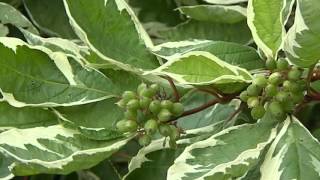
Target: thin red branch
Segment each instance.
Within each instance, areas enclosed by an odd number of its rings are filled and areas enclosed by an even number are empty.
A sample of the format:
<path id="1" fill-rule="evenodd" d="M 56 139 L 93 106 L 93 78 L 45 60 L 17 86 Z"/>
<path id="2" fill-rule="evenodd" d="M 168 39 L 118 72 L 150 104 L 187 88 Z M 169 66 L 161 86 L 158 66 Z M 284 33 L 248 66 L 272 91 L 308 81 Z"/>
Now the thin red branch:
<path id="1" fill-rule="evenodd" d="M 167 80 L 168 80 L 169 83 L 173 91 L 174 96 L 175 98 L 175 102 L 179 102 L 180 100 L 180 95 L 177 88 L 174 83 L 172 79 L 173 78 L 167 77 L 163 77 Z"/>

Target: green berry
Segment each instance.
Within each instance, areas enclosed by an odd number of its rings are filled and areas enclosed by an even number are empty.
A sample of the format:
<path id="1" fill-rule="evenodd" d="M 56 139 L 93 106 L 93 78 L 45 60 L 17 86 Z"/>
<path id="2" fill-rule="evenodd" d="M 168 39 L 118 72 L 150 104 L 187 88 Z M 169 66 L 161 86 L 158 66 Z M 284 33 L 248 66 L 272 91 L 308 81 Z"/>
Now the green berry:
<path id="1" fill-rule="evenodd" d="M 248 95 L 251 96 L 256 96 L 260 95 L 260 94 L 262 90 L 261 88 L 253 84 L 252 84 L 248 86 L 247 91 Z"/>
<path id="2" fill-rule="evenodd" d="M 144 109 L 148 108 L 150 104 L 152 101 L 152 99 L 147 97 L 141 97 L 139 101 L 139 103 L 140 107 Z"/>
<path id="3" fill-rule="evenodd" d="M 162 101 L 161 102 L 161 108 L 162 108 L 166 109 L 171 110 L 173 106 L 173 102 L 169 100 L 164 100 Z"/>
<path id="4" fill-rule="evenodd" d="M 151 112 L 155 115 L 156 115 L 160 112 L 161 108 L 161 104 L 159 100 L 155 100 L 150 103 L 149 108 L 150 112 Z"/>
<path id="5" fill-rule="evenodd" d="M 152 84 L 150 87 L 150 88 L 153 92 L 155 94 L 160 91 L 160 86 L 157 84 Z"/>
<path id="6" fill-rule="evenodd" d="M 151 142 L 152 139 L 151 138 L 149 135 L 141 135 L 143 136 L 139 137 L 138 141 L 141 146 L 148 146 Z"/>
<path id="7" fill-rule="evenodd" d="M 259 98 L 257 97 L 250 97 L 247 102 L 249 108 L 251 108 L 259 105 Z"/>
<path id="8" fill-rule="evenodd" d="M 281 74 L 278 72 L 274 72 L 276 73 L 272 73 L 269 78 L 268 81 L 268 82 L 272 84 L 277 85 L 281 83 L 283 79 Z"/>
<path id="9" fill-rule="evenodd" d="M 159 127 L 159 133 L 163 136 L 165 137 L 170 136 L 171 132 L 171 130 L 172 130 L 170 126 L 166 124 L 161 124 Z"/>
<path id="10" fill-rule="evenodd" d="M 266 65 L 267 69 L 272 70 L 276 69 L 277 64 L 275 60 L 273 59 L 269 59 L 266 61 Z"/>
<path id="11" fill-rule="evenodd" d="M 292 93 L 294 92 L 290 93 L 290 95 L 292 102 L 297 103 L 299 103 L 303 101 L 304 99 L 304 94 L 302 92 L 298 93 L 300 92 Z"/>
<path id="12" fill-rule="evenodd" d="M 140 108 L 140 105 L 138 100 L 137 99 L 134 99 L 130 100 L 127 104 L 127 108 L 130 110 L 136 110 Z"/>
<path id="13" fill-rule="evenodd" d="M 147 85 L 145 83 L 142 83 L 138 86 L 137 91 L 138 95 L 142 96 L 141 95 L 141 92 L 145 89 L 147 89 Z"/>
<path id="14" fill-rule="evenodd" d="M 278 91 L 277 86 L 276 86 L 272 84 L 268 84 L 265 89 L 265 95 L 268 97 L 274 97 L 277 93 Z"/>
<path id="15" fill-rule="evenodd" d="M 158 114 L 157 116 L 159 121 L 162 122 L 166 122 L 170 120 L 172 116 L 171 112 L 167 109 L 161 109 L 161 110 Z"/>
<path id="16" fill-rule="evenodd" d="M 157 130 L 158 126 L 158 122 L 156 120 L 152 119 L 148 120 L 144 125 L 144 130 L 145 130 L 147 134 L 154 134 Z"/>
<path id="17" fill-rule="evenodd" d="M 170 125 L 171 130 L 170 139 L 174 140 L 178 140 L 176 139 L 180 138 L 180 132 L 178 128 L 173 125 Z"/>
<path id="18" fill-rule="evenodd" d="M 125 114 L 124 112 L 124 117 L 127 119 L 133 120 L 137 120 L 137 111 L 135 110 L 128 110 L 130 109 L 126 110 Z"/>
<path id="19" fill-rule="evenodd" d="M 281 91 L 277 93 L 276 97 L 275 97 L 277 101 L 282 102 L 288 101 L 290 96 L 290 94 L 289 93 L 284 91 Z"/>
<path id="20" fill-rule="evenodd" d="M 148 88 L 145 89 L 143 89 L 140 94 L 140 96 L 151 98 L 155 95 L 155 92 L 152 92 L 154 91 Z"/>
<path id="21" fill-rule="evenodd" d="M 253 81 L 253 84 L 259 87 L 263 88 L 267 86 L 267 82 L 268 82 L 266 78 L 264 77 L 266 76 L 261 75 L 256 77 L 255 77 Z"/>
<path id="22" fill-rule="evenodd" d="M 125 108 L 127 104 L 127 101 L 123 99 L 122 99 L 116 103 L 120 108 Z"/>
<path id="23" fill-rule="evenodd" d="M 179 103 L 174 103 L 172 107 L 171 111 L 176 117 L 181 115 L 184 111 L 184 107 L 183 104 Z"/>
<path id="24" fill-rule="evenodd" d="M 272 115 L 273 115 L 277 118 L 283 117 L 285 114 L 285 113 L 280 103 L 276 101 L 274 101 L 269 104 L 269 109 Z"/>
<path id="25" fill-rule="evenodd" d="M 288 67 L 289 65 L 287 60 L 283 58 L 279 59 L 278 58 L 277 65 L 277 69 L 280 70 L 284 70 L 288 69 Z"/>
<path id="26" fill-rule="evenodd" d="M 288 72 L 288 79 L 294 81 L 299 80 L 301 77 L 302 73 L 299 69 L 295 68 L 294 68 Z"/>
<path id="27" fill-rule="evenodd" d="M 120 120 L 122 121 L 118 121 L 116 125 L 116 127 L 118 130 L 119 131 L 124 133 L 129 132 L 133 132 L 137 130 L 138 126 L 137 122 L 132 120 Z"/>
<path id="28" fill-rule="evenodd" d="M 247 92 L 248 91 L 244 91 L 242 92 L 241 92 L 239 96 L 240 98 L 243 102 L 247 102 L 248 98 L 249 100 L 249 96 Z"/>
<path id="29" fill-rule="evenodd" d="M 290 101 L 286 101 L 281 103 L 282 106 L 284 111 L 288 113 L 294 112 L 293 111 L 295 107 L 295 103 L 291 100 Z"/>
<path id="30" fill-rule="evenodd" d="M 294 92 L 298 92 L 300 89 L 299 83 L 298 85 L 297 83 L 286 80 L 286 81 L 283 82 L 283 86 L 284 90 Z"/>
<path id="31" fill-rule="evenodd" d="M 251 111 L 251 115 L 253 119 L 259 119 L 263 117 L 265 113 L 265 110 L 263 106 L 259 105 L 260 106 L 253 107 Z"/>
<path id="32" fill-rule="evenodd" d="M 122 94 L 122 98 L 126 101 L 129 102 L 131 100 L 136 98 L 136 94 L 134 92 L 130 91 L 126 91 Z"/>

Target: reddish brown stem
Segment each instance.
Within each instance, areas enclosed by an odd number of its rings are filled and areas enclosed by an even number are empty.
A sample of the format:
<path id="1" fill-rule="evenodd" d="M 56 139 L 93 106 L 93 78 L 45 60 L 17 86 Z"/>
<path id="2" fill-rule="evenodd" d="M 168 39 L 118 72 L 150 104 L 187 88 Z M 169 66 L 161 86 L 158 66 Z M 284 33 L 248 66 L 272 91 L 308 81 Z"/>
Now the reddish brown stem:
<path id="1" fill-rule="evenodd" d="M 174 96 L 175 98 L 175 102 L 179 102 L 180 100 L 180 95 L 177 88 L 174 83 L 172 79 L 169 77 L 165 77 L 163 78 L 167 79 L 173 91 Z"/>

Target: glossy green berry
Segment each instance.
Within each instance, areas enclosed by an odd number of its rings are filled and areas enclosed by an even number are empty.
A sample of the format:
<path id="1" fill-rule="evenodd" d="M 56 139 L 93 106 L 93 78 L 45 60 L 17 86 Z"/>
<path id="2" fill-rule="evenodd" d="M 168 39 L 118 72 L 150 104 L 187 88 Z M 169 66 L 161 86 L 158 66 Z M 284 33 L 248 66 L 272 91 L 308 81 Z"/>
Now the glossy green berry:
<path id="1" fill-rule="evenodd" d="M 153 92 L 155 94 L 160 91 L 160 86 L 157 84 L 152 84 L 150 87 L 150 88 Z"/>
<path id="2" fill-rule="evenodd" d="M 149 108 L 150 112 L 151 112 L 155 115 L 156 115 L 160 112 L 161 108 L 161 104 L 159 100 L 155 100 L 150 103 Z"/>
<path id="3" fill-rule="evenodd" d="M 266 62 L 266 68 L 270 70 L 272 70 L 276 69 L 277 65 L 276 61 L 273 59 L 268 59 Z"/>
<path id="4" fill-rule="evenodd" d="M 170 126 L 166 124 L 161 124 L 159 127 L 159 132 L 162 136 L 166 137 L 170 136 L 171 132 L 171 130 L 172 130 Z"/>
<path id="5" fill-rule="evenodd" d="M 122 98 L 126 101 L 128 102 L 129 101 L 136 98 L 136 93 L 135 93 L 131 91 L 126 91 L 122 94 Z"/>
<path id="6" fill-rule="evenodd" d="M 151 119 L 147 121 L 144 125 L 144 130 L 145 130 L 147 134 L 154 134 L 157 130 L 158 126 L 158 122 L 154 119 Z"/>
<path id="7" fill-rule="evenodd" d="M 180 103 L 174 103 L 172 107 L 171 112 L 172 112 L 175 117 L 176 115 L 176 117 L 181 115 L 184 111 L 184 105 Z"/>
<path id="8" fill-rule="evenodd" d="M 277 85 L 281 83 L 283 79 L 281 74 L 278 72 L 274 72 L 276 73 L 272 73 L 269 77 L 268 82 L 272 84 Z"/>
<path id="9" fill-rule="evenodd" d="M 287 60 L 282 58 L 280 59 L 278 59 L 277 64 L 277 69 L 280 70 L 284 70 L 288 69 L 288 67 L 289 65 Z"/>
<path id="10" fill-rule="evenodd" d="M 137 130 L 138 126 L 137 122 L 132 120 L 120 120 L 122 121 L 118 121 L 116 125 L 117 130 L 120 132 L 126 133 L 127 132 L 133 132 Z"/>
<path id="11" fill-rule="evenodd" d="M 247 102 L 248 98 L 249 100 L 249 96 L 247 92 L 248 91 L 244 91 L 242 92 L 241 92 L 239 96 L 240 98 L 243 102 Z"/>
<path id="12" fill-rule="evenodd" d="M 137 92 L 139 96 L 140 95 L 141 97 L 141 92 L 145 89 L 147 89 L 147 85 L 145 83 L 141 83 L 137 88 Z"/>
<path id="13" fill-rule="evenodd" d="M 253 107 L 251 111 L 251 115 L 253 119 L 259 119 L 263 117 L 265 113 L 265 110 L 263 106 L 262 105 L 258 105 L 260 106 Z"/>
<path id="14" fill-rule="evenodd" d="M 253 84 L 261 88 L 263 88 L 267 86 L 268 80 L 264 77 L 266 76 L 260 75 L 256 77 L 253 79 Z"/>
<path id="15" fill-rule="evenodd" d="M 266 97 L 274 97 L 278 92 L 277 86 L 276 86 L 272 84 L 268 84 L 265 89 L 265 93 Z"/>
<path id="16" fill-rule="evenodd" d="M 155 95 L 155 92 L 152 92 L 154 91 L 148 88 L 145 89 L 143 89 L 140 94 L 140 96 L 151 98 Z"/>
<path id="17" fill-rule="evenodd" d="M 141 146 L 148 146 L 151 142 L 152 140 L 150 136 L 148 135 L 141 135 L 143 136 L 139 137 L 138 141 Z"/>
<path id="18" fill-rule="evenodd" d="M 126 110 L 125 114 L 124 112 L 124 117 L 127 119 L 133 120 L 137 120 L 137 111 L 135 110 L 128 110 L 130 109 Z"/>
<path id="19" fill-rule="evenodd" d="M 257 97 L 250 97 L 247 102 L 249 108 L 251 108 L 259 105 L 259 98 Z"/>
<path id="20" fill-rule="evenodd" d="M 161 110 L 158 114 L 157 116 L 159 121 L 162 122 L 166 122 L 170 120 L 172 116 L 171 112 L 167 109 L 161 109 Z"/>
<path id="21" fill-rule="evenodd" d="M 130 110 L 136 110 L 140 108 L 140 104 L 138 100 L 137 99 L 134 99 L 130 100 L 127 104 L 127 108 Z"/>
<path id="22" fill-rule="evenodd" d="M 147 97 L 141 97 L 139 101 L 139 103 L 140 107 L 144 109 L 148 108 L 150 104 L 152 101 L 152 99 Z"/>
<path id="23" fill-rule="evenodd" d="M 300 89 L 299 83 L 298 85 L 296 82 L 289 81 L 287 80 L 283 82 L 283 87 L 285 91 L 298 92 Z"/>
<path id="24" fill-rule="evenodd" d="M 286 114 L 285 113 L 280 103 L 276 101 L 274 101 L 270 103 L 269 106 L 268 106 L 271 113 L 273 115 L 278 118 L 282 117 Z"/>
<path id="25" fill-rule="evenodd" d="M 300 79 L 302 74 L 302 73 L 299 69 L 295 68 L 294 68 L 288 72 L 288 79 L 294 81 L 296 81 Z"/>
<path id="26" fill-rule="evenodd" d="M 262 89 L 259 87 L 253 84 L 252 84 L 248 86 L 247 91 L 248 95 L 251 96 L 256 96 L 260 95 Z"/>
<path id="27" fill-rule="evenodd" d="M 120 108 L 126 108 L 127 104 L 127 101 L 123 99 L 122 99 L 116 103 Z"/>
<path id="28" fill-rule="evenodd" d="M 280 102 L 284 102 L 289 100 L 290 94 L 288 92 L 284 91 L 279 91 L 281 92 L 278 92 L 276 96 L 275 95 L 276 100 Z"/>
<path id="29" fill-rule="evenodd" d="M 162 101 L 161 102 L 161 108 L 162 108 L 166 109 L 171 110 L 173 106 L 173 102 L 169 100 L 164 100 Z"/>

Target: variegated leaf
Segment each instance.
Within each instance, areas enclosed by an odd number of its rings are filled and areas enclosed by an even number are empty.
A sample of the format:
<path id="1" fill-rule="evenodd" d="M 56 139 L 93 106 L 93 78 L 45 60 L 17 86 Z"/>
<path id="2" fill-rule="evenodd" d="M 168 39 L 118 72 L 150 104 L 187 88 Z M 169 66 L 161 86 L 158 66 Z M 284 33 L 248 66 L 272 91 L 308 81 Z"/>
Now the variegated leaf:
<path id="1" fill-rule="evenodd" d="M 153 46 L 152 42 L 147 34 L 130 8 L 124 0 L 91 0 L 93 1 L 81 0 L 76 1 L 68 0 L 64 0 L 68 16 L 78 36 L 98 55 L 108 62 L 115 64 L 122 68 L 128 69 L 133 68 L 152 69 L 158 66 L 158 61 L 155 56 L 150 53 L 148 49 Z"/>
<path id="2" fill-rule="evenodd" d="M 284 27 L 286 23 L 291 12 L 292 7 L 295 0 L 249 0 L 248 5 L 248 24 L 251 30 L 255 42 L 268 58 L 276 58 L 279 51 L 282 48 L 286 33 L 285 27 Z"/>
<path id="3" fill-rule="evenodd" d="M 63 106 L 78 105 L 98 101 L 115 96 L 116 92 L 111 81 L 101 73 L 93 69 L 85 68 L 73 58 L 69 58 L 64 54 L 60 52 L 55 52 L 43 47 L 29 45 L 18 39 L 2 37 L 0 40 L 0 88 L 5 100 L 9 102 L 13 106 L 17 107 L 30 106 Z"/>
<path id="4" fill-rule="evenodd" d="M 246 2 L 249 0 L 204 0 L 205 2 L 215 4 L 237 4 Z"/>
<path id="5" fill-rule="evenodd" d="M 284 48 L 287 55 L 292 62 L 297 65 L 303 67 L 308 67 L 312 65 L 317 63 L 320 59 L 319 49 L 320 47 L 320 38 L 318 34 L 320 33 L 320 26 L 319 22 L 320 10 L 319 12 L 320 6 L 320 1 L 316 0 L 297 0 L 294 25 L 290 29 L 286 38 L 285 44 Z"/>
<path id="6" fill-rule="evenodd" d="M 250 73 L 246 70 L 229 64 L 223 61 L 217 57 L 207 52 L 199 51 L 193 51 L 183 55 L 179 58 L 174 60 L 169 61 L 160 67 L 152 71 L 148 72 L 148 74 L 166 75 L 172 78 L 181 84 L 186 85 L 191 85 L 199 87 L 208 87 L 212 86 L 216 88 L 225 93 L 233 93 L 238 91 L 242 89 L 246 84 L 250 82 L 252 78 Z"/>
<path id="7" fill-rule="evenodd" d="M 153 48 L 153 52 L 158 56 L 167 60 L 177 59 L 178 58 L 186 53 L 193 51 L 205 51 L 210 53 L 216 56 L 222 60 L 232 65 L 238 66 L 244 68 L 248 70 L 253 70 L 265 67 L 264 66 L 264 63 L 259 56 L 259 55 L 255 49 L 251 47 L 235 43 L 229 42 L 218 41 L 200 40 L 191 40 L 193 41 L 188 41 L 170 42 L 158 45 Z"/>

